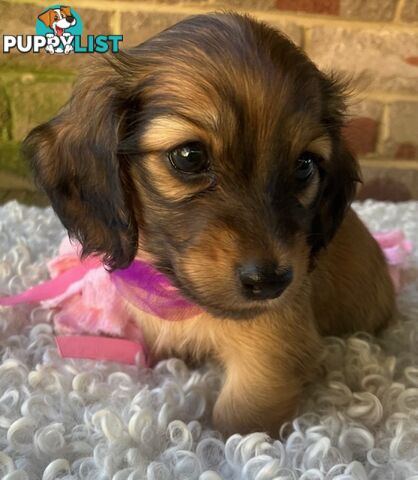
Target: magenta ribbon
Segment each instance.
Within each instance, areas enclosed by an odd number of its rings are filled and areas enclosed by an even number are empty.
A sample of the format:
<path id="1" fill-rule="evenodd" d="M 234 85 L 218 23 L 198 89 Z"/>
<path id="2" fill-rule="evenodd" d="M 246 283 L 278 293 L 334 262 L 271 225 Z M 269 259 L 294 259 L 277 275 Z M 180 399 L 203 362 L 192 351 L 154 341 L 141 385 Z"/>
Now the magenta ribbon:
<path id="1" fill-rule="evenodd" d="M 162 319 L 171 321 L 186 320 L 203 312 L 197 305 L 193 304 L 184 298 L 165 275 L 161 273 L 149 264 L 139 260 L 135 260 L 128 268 L 121 270 L 117 270 L 112 273 L 112 280 L 120 294 L 129 302 L 137 306 L 140 310 Z"/>

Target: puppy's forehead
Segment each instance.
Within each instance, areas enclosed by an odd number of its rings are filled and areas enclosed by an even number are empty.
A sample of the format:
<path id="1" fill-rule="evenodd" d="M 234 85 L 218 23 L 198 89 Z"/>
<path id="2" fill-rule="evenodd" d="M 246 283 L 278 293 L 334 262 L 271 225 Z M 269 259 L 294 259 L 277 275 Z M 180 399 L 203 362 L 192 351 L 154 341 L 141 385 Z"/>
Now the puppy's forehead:
<path id="1" fill-rule="evenodd" d="M 223 143 L 234 143 L 238 137 L 265 144 L 280 140 L 281 135 L 295 142 L 309 141 L 323 133 L 312 132 L 321 114 L 320 88 L 316 68 L 288 39 L 267 27 L 243 17 L 231 15 L 212 15 L 192 18 L 178 24 L 144 45 L 142 49 L 148 63 L 145 86 L 141 91 L 147 106 L 147 131 L 154 129 L 154 140 L 158 131 L 164 131 L 167 144 L 175 141 L 178 133 L 180 142 L 194 139 L 187 138 L 187 131 L 196 136 L 203 131 L 222 136 Z M 312 138 L 300 139 L 306 132 L 315 134 Z"/>

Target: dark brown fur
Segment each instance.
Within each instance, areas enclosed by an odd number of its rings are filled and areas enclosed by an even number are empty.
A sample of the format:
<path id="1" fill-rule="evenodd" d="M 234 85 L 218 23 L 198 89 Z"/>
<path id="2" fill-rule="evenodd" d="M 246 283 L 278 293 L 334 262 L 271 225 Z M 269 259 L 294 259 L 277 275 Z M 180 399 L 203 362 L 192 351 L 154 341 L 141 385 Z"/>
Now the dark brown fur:
<path id="1" fill-rule="evenodd" d="M 358 166 L 341 135 L 345 109 L 343 88 L 337 81 L 319 71 L 309 59 L 285 37 L 273 29 L 250 18 L 232 14 L 214 14 L 191 17 L 135 48 L 98 63 L 82 76 L 69 103 L 56 118 L 32 131 L 26 141 L 26 154 L 31 158 L 36 178 L 48 194 L 54 208 L 71 235 L 81 240 L 85 254 L 102 253 L 110 268 L 126 267 L 138 253 L 153 262 L 160 270 L 168 274 L 185 295 L 203 307 L 205 313 L 195 319 L 175 324 L 137 316 L 157 355 L 214 356 L 225 366 L 226 380 L 214 412 L 215 422 L 226 431 L 249 431 L 259 427 L 272 431 L 294 411 L 305 381 L 311 378 L 320 346 L 319 333 L 338 334 L 360 329 L 374 331 L 387 323 L 393 311 L 393 291 L 383 258 L 375 242 L 349 207 L 358 177 Z M 243 299 L 236 282 L 236 265 L 253 258 L 272 259 L 295 273 L 292 283 L 279 298 L 262 302 Z M 181 143 L 198 140 L 207 146 L 211 164 L 208 174 L 185 178 L 169 168 L 165 153 Z M 318 153 L 322 159 L 313 185 L 302 189 L 293 179 L 297 158 L 306 150 Z"/>

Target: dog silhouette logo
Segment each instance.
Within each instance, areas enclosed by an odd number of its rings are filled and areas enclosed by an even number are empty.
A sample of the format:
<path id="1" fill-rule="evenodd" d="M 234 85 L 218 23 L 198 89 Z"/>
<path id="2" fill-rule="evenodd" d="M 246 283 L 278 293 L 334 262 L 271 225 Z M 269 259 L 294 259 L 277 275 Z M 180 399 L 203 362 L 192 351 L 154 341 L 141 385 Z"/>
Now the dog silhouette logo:
<path id="1" fill-rule="evenodd" d="M 49 39 L 48 45 L 44 49 L 51 54 L 68 54 L 74 51 L 72 43 L 73 37 L 82 35 L 82 22 L 80 17 L 74 9 L 68 6 L 58 5 L 47 7 L 38 17 L 36 25 L 36 34 L 43 35 Z"/>

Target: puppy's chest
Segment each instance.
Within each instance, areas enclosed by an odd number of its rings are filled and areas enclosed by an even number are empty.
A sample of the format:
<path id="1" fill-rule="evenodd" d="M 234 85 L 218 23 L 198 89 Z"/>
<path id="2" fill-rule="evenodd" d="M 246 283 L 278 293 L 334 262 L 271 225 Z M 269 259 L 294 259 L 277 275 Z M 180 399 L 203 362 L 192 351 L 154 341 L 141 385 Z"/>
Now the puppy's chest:
<path id="1" fill-rule="evenodd" d="M 175 356 L 185 359 L 199 361 L 209 357 L 215 357 L 219 346 L 219 326 L 216 326 L 216 320 L 212 318 L 206 313 L 202 313 L 186 320 L 164 320 L 153 315 L 139 310 L 133 306 L 129 306 L 130 309 L 136 323 L 140 328 L 147 348 L 154 360 Z"/>

